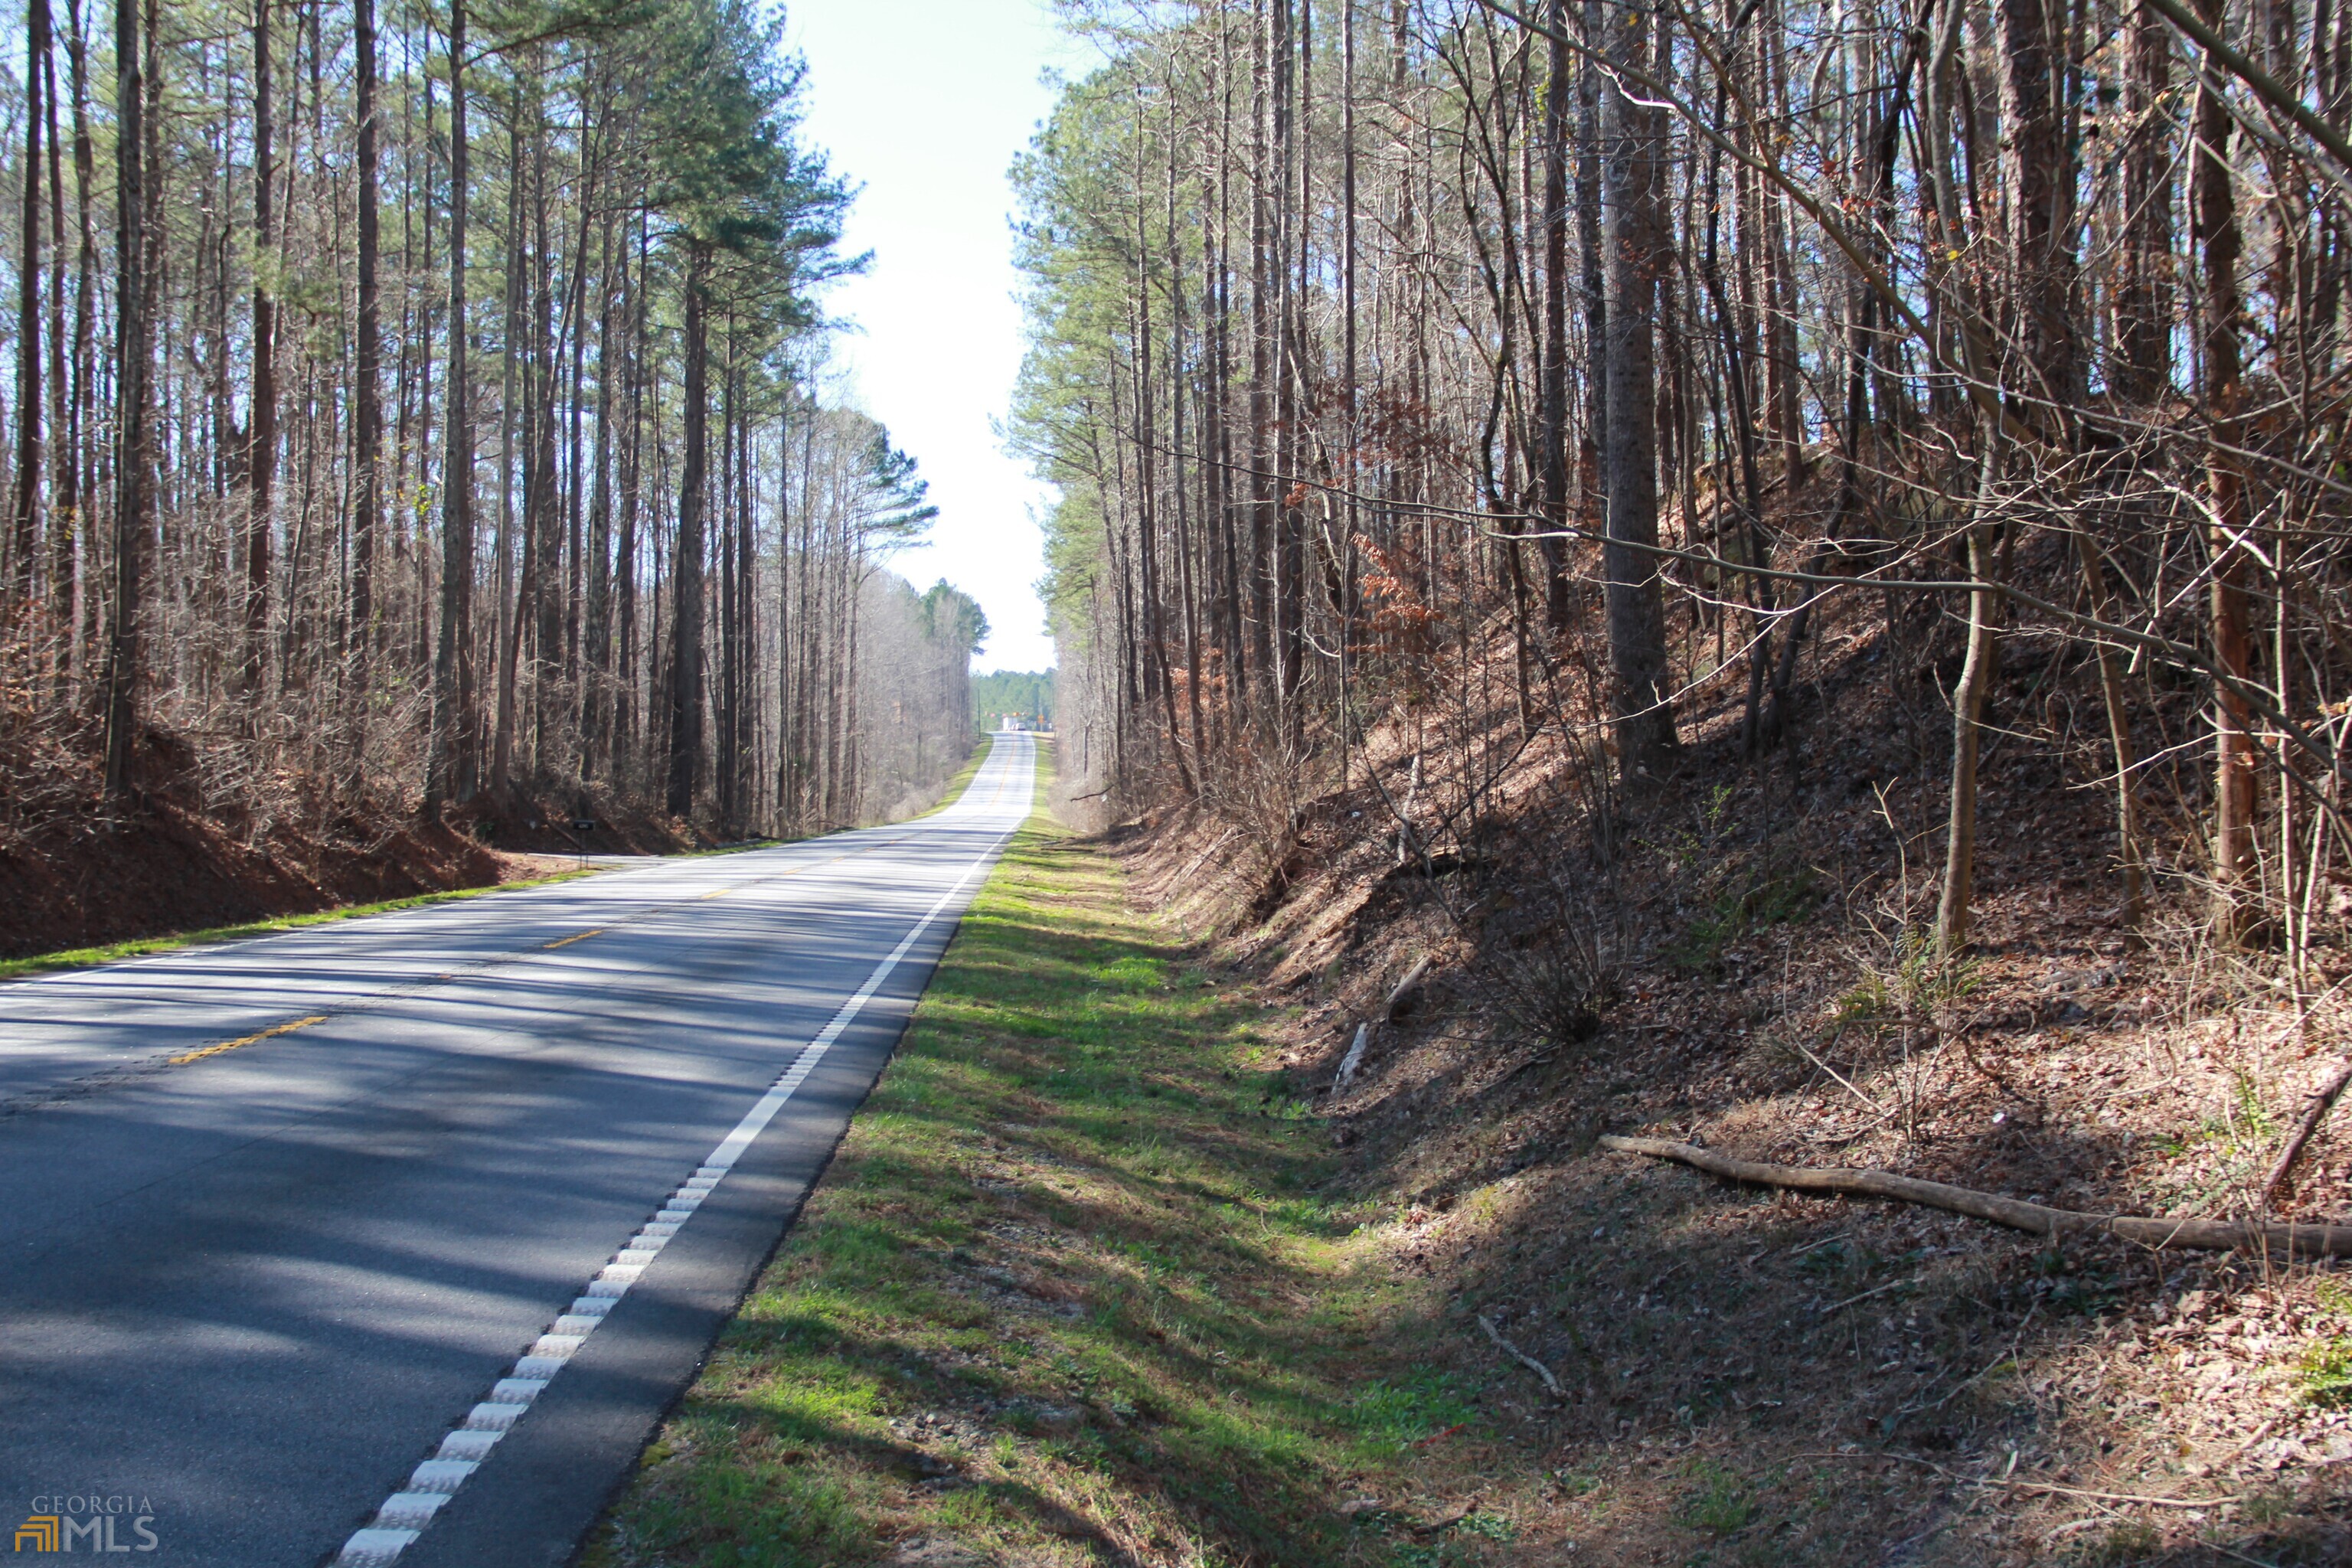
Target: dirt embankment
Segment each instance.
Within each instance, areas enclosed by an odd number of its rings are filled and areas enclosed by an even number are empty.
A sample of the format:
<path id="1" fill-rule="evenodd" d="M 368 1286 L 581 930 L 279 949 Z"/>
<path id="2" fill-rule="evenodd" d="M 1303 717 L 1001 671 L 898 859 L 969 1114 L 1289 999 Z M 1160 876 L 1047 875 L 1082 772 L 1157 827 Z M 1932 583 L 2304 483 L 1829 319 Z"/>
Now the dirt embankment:
<path id="1" fill-rule="evenodd" d="M 1590 783 L 1607 765 L 1503 712 L 1440 747 L 1406 720 L 1375 731 L 1347 781 L 1261 820 L 1189 806 L 1113 829 L 1144 900 L 1295 1019 L 1280 1058 L 1349 1161 L 1349 1192 L 1391 1204 L 1385 1257 L 1454 1302 L 1460 1370 L 1517 1384 L 1489 1405 L 1529 1458 L 1526 1561 L 1899 1563 L 2317 1563 L 2352 1560 L 2352 1294 L 2327 1263 L 2037 1238 L 1916 1207 L 1744 1189 L 1596 1146 L 1600 1132 L 1654 1133 L 1782 1164 L 1880 1168 L 2082 1211 L 2226 1219 L 2352 1215 L 2352 1109 L 2320 1128 L 2283 1191 L 2260 1192 L 2284 1141 L 2352 1043 L 2344 888 L 2330 886 L 2299 973 L 2276 951 L 2225 952 L 2210 942 L 2196 878 L 2194 772 L 2158 847 L 2158 895 L 2143 929 L 2125 931 L 2087 668 L 2062 654 L 2010 660 L 1995 721 L 2021 727 L 2082 705 L 2083 722 L 1989 750 L 1975 947 L 1945 963 L 1927 945 L 1945 794 L 1933 666 L 1861 622 L 1823 628 L 1822 672 L 1790 742 L 1759 763 L 1738 755 L 1737 694 L 1685 719 L 1685 752 L 1664 788 L 1596 810 Z M 1429 972 L 1381 1023 L 1391 987 L 1424 957 Z M 2153 723 L 2194 726 L 2187 696 Z"/>
<path id="2" fill-rule="evenodd" d="M 155 727 L 143 731 L 133 752 L 129 799 L 110 802 L 102 788 L 102 761 L 95 725 L 60 726 L 0 691 L 0 957 L 23 956 L 515 880 L 560 869 L 547 857 L 586 852 L 663 852 L 689 846 L 693 837 L 665 818 L 628 817 L 586 806 L 599 826 L 584 834 L 569 830 L 572 813 L 530 799 L 473 805 L 433 825 L 366 791 L 294 773 L 258 779 L 226 776 L 183 737 Z"/>

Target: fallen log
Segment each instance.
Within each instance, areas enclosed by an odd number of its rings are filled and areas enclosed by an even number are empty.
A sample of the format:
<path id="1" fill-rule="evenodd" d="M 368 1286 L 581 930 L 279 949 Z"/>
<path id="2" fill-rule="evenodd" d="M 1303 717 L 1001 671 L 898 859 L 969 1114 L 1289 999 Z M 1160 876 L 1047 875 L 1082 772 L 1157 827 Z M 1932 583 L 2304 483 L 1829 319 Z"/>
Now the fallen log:
<path id="1" fill-rule="evenodd" d="M 2261 1190 L 2263 1201 L 2269 1204 L 2286 1183 L 2303 1152 L 2352 1079 L 2352 1060 L 2342 1065 L 2315 1093 L 2312 1102 L 2266 1175 Z"/>
<path id="2" fill-rule="evenodd" d="M 1892 1199 L 1957 1213 L 2040 1236 L 2106 1235 L 2154 1248 L 2254 1249 L 2274 1256 L 2352 1256 L 2352 1224 L 2305 1225 L 2103 1215 L 2066 1210 L 1872 1169 L 1799 1167 L 1738 1159 L 1694 1145 L 1654 1138 L 1602 1135 L 1598 1142 L 1613 1151 L 1670 1161 L 1733 1181 L 1791 1190 Z"/>

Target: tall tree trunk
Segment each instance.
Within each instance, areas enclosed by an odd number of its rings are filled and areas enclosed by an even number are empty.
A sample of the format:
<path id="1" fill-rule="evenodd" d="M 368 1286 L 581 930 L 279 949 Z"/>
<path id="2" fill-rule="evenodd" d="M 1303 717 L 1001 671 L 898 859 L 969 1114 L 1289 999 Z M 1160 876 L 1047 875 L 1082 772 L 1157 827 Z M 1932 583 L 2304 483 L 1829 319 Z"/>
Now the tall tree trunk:
<path id="1" fill-rule="evenodd" d="M 626 362 L 627 437 L 622 447 L 619 482 L 620 536 L 615 564 L 616 669 L 614 684 L 614 730 L 611 753 L 615 784 L 622 783 L 625 765 L 631 781 L 644 777 L 637 744 L 638 695 L 638 550 L 641 519 L 643 439 L 646 376 L 648 229 L 649 215 L 638 213 L 636 269 L 632 275 L 624 260 L 625 313 L 629 335 Z"/>
<path id="2" fill-rule="evenodd" d="M 1339 795 L 1347 795 L 1350 784 L 1349 743 L 1353 700 L 1351 687 L 1360 491 L 1362 472 L 1359 367 L 1357 57 L 1356 6 L 1352 0 L 1342 0 L 1341 12 L 1342 124 L 1340 273 L 1341 285 L 1344 521 L 1339 542 L 1345 563 L 1336 640 L 1338 655 L 1336 718 Z"/>
<path id="3" fill-rule="evenodd" d="M 374 0 L 353 0 L 357 137 L 357 280 L 350 596 L 349 672 L 351 689 L 362 722 L 371 687 L 375 635 L 374 568 L 380 499 L 382 433 L 378 183 L 379 137 L 376 106 L 376 44 Z"/>
<path id="4" fill-rule="evenodd" d="M 2001 424 L 1997 414 L 1979 416 L 1981 452 L 1977 500 L 1966 533 L 1970 579 L 1987 585 L 1971 591 L 1963 669 L 1953 693 L 1954 746 L 1948 807 L 1947 857 L 1937 913 L 1937 946 L 1939 958 L 1958 955 L 1968 942 L 1971 914 L 1978 822 L 1979 758 L 1987 695 L 1995 672 L 1994 617 L 1998 607 L 1996 592 L 1990 586 L 1995 569 L 1991 525 L 1982 521 L 1997 483 L 2003 447 Z"/>
<path id="5" fill-rule="evenodd" d="M 563 467 L 565 484 L 562 525 L 567 567 L 563 609 L 563 678 L 557 693 L 561 715 L 571 726 L 572 773 L 583 781 L 586 778 L 586 731 L 583 721 L 587 680 L 583 623 L 587 596 L 585 490 L 586 469 L 583 449 L 585 405 L 586 292 L 590 244 L 597 227 L 592 216 L 599 201 L 593 143 L 584 151 L 575 216 L 575 240 L 570 274 L 566 283 L 558 342 L 569 341 L 568 389 L 563 400 L 568 423 Z"/>
<path id="6" fill-rule="evenodd" d="M 119 406 L 114 542 L 114 587 L 105 683 L 105 790 L 118 800 L 127 795 L 143 675 L 141 623 L 145 609 L 143 574 L 151 536 L 148 450 L 150 334 L 145 246 L 145 85 L 139 0 L 116 0 L 115 26 L 117 77 L 117 402 Z"/>
<path id="7" fill-rule="evenodd" d="M 1579 455 L 1580 489 L 1585 492 L 1588 512 L 1606 510 L 1591 504 L 1599 489 L 1600 445 L 1606 439 L 1608 389 L 1608 295 L 1601 229 L 1601 73 L 1590 53 L 1580 58 L 1577 76 L 1578 117 L 1575 194 L 1581 294 L 1585 319 L 1585 433 Z M 1583 36 L 1590 40 L 1604 37 L 1601 0 L 1583 0 Z"/>
<path id="8" fill-rule="evenodd" d="M 730 664 L 735 673 L 730 726 L 739 752 L 734 763 L 736 777 L 734 834 L 740 837 L 748 828 L 759 774 L 757 753 L 758 619 L 756 610 L 757 556 L 756 515 L 758 471 L 753 465 L 751 413 L 746 395 L 735 422 L 734 581 L 736 596 Z"/>
<path id="9" fill-rule="evenodd" d="M 1783 454 L 1784 493 L 1794 494 L 1804 472 L 1801 379 L 1797 334 L 1797 304 L 1785 198 L 1780 189 L 1757 180 L 1759 227 L 1756 250 L 1760 277 L 1762 355 L 1766 384 L 1764 408 Z M 1768 125 L 1785 124 L 1789 119 L 1787 16 L 1780 0 L 1760 0 L 1752 22 L 1759 61 L 1757 89 L 1761 95 Z"/>
<path id="10" fill-rule="evenodd" d="M 1569 626 L 1570 603 L 1565 541 L 1559 536 L 1570 524 L 1568 441 L 1568 277 L 1570 210 L 1568 186 L 1571 64 L 1567 46 L 1567 0 L 1551 0 L 1547 19 L 1552 32 L 1544 89 L 1542 210 L 1539 216 L 1543 243 L 1543 333 L 1540 373 L 1538 471 L 1543 526 L 1550 535 L 1541 544 L 1546 569 L 1546 622 L 1555 634 Z"/>
<path id="11" fill-rule="evenodd" d="M 2210 570 L 2210 615 L 2212 657 L 2222 674 L 2242 684 L 2253 679 L 2245 494 L 2237 455 L 2242 418 L 2241 300 L 2237 270 L 2242 246 L 2228 153 L 2233 122 L 2219 63 L 2208 58 L 2200 73 L 2194 108 L 2192 171 L 2196 237 L 2202 252 L 2203 398 L 2211 434 L 2207 460 Z M 2215 927 L 2227 942 L 2242 941 L 2253 925 L 2254 821 L 2258 784 L 2251 709 L 2241 690 L 2225 680 L 2214 684 L 2214 818 L 2211 852 Z M 2201 0 L 2200 14 L 2214 27 L 2221 26 L 2221 0 Z"/>
<path id="12" fill-rule="evenodd" d="M 1630 99 L 1612 79 L 1604 89 L 1605 222 L 1608 295 L 1607 434 L 1604 453 L 1608 541 L 1604 553 L 1612 694 L 1621 772 L 1629 784 L 1661 782 L 1675 740 L 1670 700 L 1662 595 L 1657 564 L 1656 406 L 1654 368 L 1656 292 L 1667 261 L 1662 200 L 1665 153 L 1662 111 Z M 1622 68 L 1653 71 L 1665 52 L 1663 33 L 1654 41 L 1652 15 L 1639 4 L 1624 5 L 1610 21 L 1609 57 Z"/>
<path id="13" fill-rule="evenodd" d="M 543 97 L 535 89 L 530 96 L 532 120 L 531 186 L 532 254 L 530 311 L 532 394 L 529 403 L 530 440 L 527 461 L 526 510 L 538 572 L 527 597 L 535 623 L 532 637 L 532 772 L 534 785 L 545 783 L 555 772 L 564 650 L 562 638 L 563 536 L 557 464 L 562 355 L 555 335 L 553 247 L 549 225 L 547 153 L 548 128 Z"/>
<path id="14" fill-rule="evenodd" d="M 51 231 L 47 341 L 48 365 L 47 450 L 51 476 L 47 521 L 49 563 L 50 623 L 54 689 L 60 703 L 69 700 L 75 601 L 78 579 L 78 494 L 72 479 L 76 456 L 68 433 L 69 404 L 66 316 L 68 285 L 67 242 L 58 84 L 52 28 L 44 26 L 52 41 L 39 57 Z"/>
<path id="15" fill-rule="evenodd" d="M 668 813 L 681 819 L 691 816 L 700 758 L 702 719 L 702 653 L 705 471 L 708 420 L 706 292 L 712 257 L 708 242 L 690 238 L 684 299 L 684 424 L 677 535 L 672 574 L 674 592 L 667 710 L 669 735 L 665 801 Z"/>
<path id="16" fill-rule="evenodd" d="M 2126 19 L 2125 119 L 2128 128 L 2122 182 L 2124 242 L 2116 299 L 2116 353 L 2108 377 L 2119 398 L 2140 405 L 2155 400 L 2169 383 L 2172 316 L 2172 163 L 2165 101 L 2170 89 L 2171 30 L 2157 14 L 2142 9 Z"/>
<path id="17" fill-rule="evenodd" d="M 54 500 L 74 531 L 95 544 L 95 534 L 83 521 L 82 512 L 96 490 L 89 437 L 96 379 L 96 284 L 98 258 L 92 195 L 96 177 L 94 143 L 89 127 L 88 47 L 80 0 L 68 0 L 69 69 L 73 105 L 77 236 L 72 396 L 66 430 L 65 472 Z M 98 594 L 94 585 L 82 595 L 81 634 L 74 633 L 72 602 L 61 605 L 64 631 L 71 644 L 95 651 Z"/>
<path id="18" fill-rule="evenodd" d="M 1169 347 L 1171 494 L 1175 512 L 1175 552 L 1177 557 L 1192 765 L 1197 768 L 1206 752 L 1201 688 L 1202 677 L 1200 620 L 1189 515 L 1185 453 L 1186 330 L 1184 306 L 1185 275 L 1177 206 L 1181 128 L 1177 120 L 1177 94 L 1167 91 L 1165 218 L 1171 309 Z"/>
<path id="19" fill-rule="evenodd" d="M 736 489 L 740 482 L 734 439 L 739 416 L 740 373 L 736 321 L 730 310 L 725 329 L 720 395 L 719 472 L 716 504 L 719 631 L 719 659 L 715 674 L 713 784 L 721 835 L 735 837 L 739 808 L 740 708 L 739 582 L 736 572 Z"/>
<path id="20" fill-rule="evenodd" d="M 1307 172 L 1305 120 L 1308 58 L 1304 47 L 1312 1 L 1272 0 L 1275 20 L 1275 155 L 1281 181 L 1276 210 L 1276 385 L 1277 514 L 1276 519 L 1276 668 L 1284 741 L 1296 752 L 1302 743 L 1306 670 L 1304 489 L 1299 481 L 1306 390 L 1301 383 L 1306 272 L 1310 226 L 1307 220 Z"/>
<path id="21" fill-rule="evenodd" d="M 447 37 L 450 96 L 449 289 L 446 334 L 449 345 L 444 416 L 446 450 L 443 474 L 444 516 L 439 625 L 435 654 L 433 730 L 424 807 L 428 821 L 436 820 L 444 801 L 470 799 L 475 788 L 473 758 L 471 617 L 474 564 L 473 514 L 474 451 L 469 384 L 469 356 L 466 268 L 468 182 L 464 0 L 452 0 Z"/>
<path id="22" fill-rule="evenodd" d="M 47 0 L 27 0 L 26 16 L 26 135 L 18 285 L 16 479 L 13 510 L 13 569 L 9 611 L 31 631 L 35 620 L 36 560 L 39 549 L 43 415 L 40 277 L 42 136 L 44 124 L 42 66 L 49 50 L 49 15 Z"/>
<path id="23" fill-rule="evenodd" d="M 613 324 L 616 316 L 626 321 L 627 280 L 625 258 L 620 279 L 622 289 L 614 310 L 602 312 L 598 322 L 592 464 L 593 471 L 587 546 L 586 617 L 580 717 L 581 742 L 579 778 L 583 790 L 595 776 L 606 741 L 611 665 L 612 550 L 611 395 L 614 365 Z M 614 272 L 614 219 L 608 213 L 601 223 L 598 276 L 609 281 Z"/>
<path id="24" fill-rule="evenodd" d="M 494 538 L 496 604 L 493 632 L 496 669 L 489 779 L 493 796 L 503 796 L 510 787 L 518 711 L 520 656 L 527 618 L 518 605 L 518 593 L 528 597 L 533 579 L 530 533 L 525 521 L 520 590 L 516 579 L 514 479 L 518 418 L 524 417 L 528 394 L 517 396 L 518 362 L 524 343 L 525 254 L 523 237 L 520 107 L 519 100 L 509 106 L 504 284 L 501 306 L 498 510 Z M 522 437 L 528 451 L 529 432 Z"/>
<path id="25" fill-rule="evenodd" d="M 793 747 L 792 731 L 792 656 L 793 623 L 790 607 L 795 575 L 793 561 L 791 469 L 793 389 L 789 380 L 781 390 L 778 417 L 776 471 L 776 504 L 775 699 L 776 748 L 772 784 L 773 804 L 767 831 L 778 837 L 790 834 Z"/>
<path id="26" fill-rule="evenodd" d="M 1282 268 L 1276 253 L 1274 215 L 1276 199 L 1275 157 L 1274 7 L 1286 0 L 1254 0 L 1257 16 L 1252 29 L 1250 361 L 1246 415 L 1248 425 L 1248 499 L 1249 666 L 1278 679 L 1273 630 L 1276 616 L 1275 514 L 1276 500 L 1273 389 L 1278 324 L 1275 305 L 1276 276 Z"/>
<path id="27" fill-rule="evenodd" d="M 2061 126 L 2064 47 L 2063 0 L 1999 0 L 2002 46 L 2001 109 L 2011 199 L 2011 240 L 2016 270 L 2020 342 L 2027 375 L 2025 416 L 2044 439 L 2063 448 L 2072 443 L 2073 412 L 2080 398 L 2079 357 L 2072 319 L 2074 259 L 2068 246 L 2072 158 Z M 2061 6 L 2059 19 L 2049 14 L 2053 4 Z"/>
<path id="28" fill-rule="evenodd" d="M 271 21 L 272 0 L 255 0 L 251 30 L 254 67 L 254 154 L 255 271 L 252 303 L 251 399 L 247 444 L 243 691 L 248 703 L 257 704 L 265 695 L 272 559 L 273 493 L 277 465 L 278 399 L 275 365 L 274 215 L 275 183 Z"/>

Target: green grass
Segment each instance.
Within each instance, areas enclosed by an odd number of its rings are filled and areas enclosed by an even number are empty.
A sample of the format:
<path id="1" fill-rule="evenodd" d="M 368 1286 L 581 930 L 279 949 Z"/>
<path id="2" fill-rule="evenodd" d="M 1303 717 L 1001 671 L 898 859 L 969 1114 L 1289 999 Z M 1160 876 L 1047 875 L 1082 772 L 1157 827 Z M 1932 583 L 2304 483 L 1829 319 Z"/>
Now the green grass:
<path id="1" fill-rule="evenodd" d="M 590 1547 L 589 1563 L 832 1568 L 886 1560 L 1079 1564 L 1120 1552 L 1133 1562 L 1317 1565 L 1485 1563 L 1509 1531 L 1499 1519 L 1433 1535 L 1391 1509 L 1341 1508 L 1355 1495 L 1425 1496 L 1433 1473 L 1487 1431 L 1475 1384 L 1400 1355 L 1397 1326 L 1428 1314 L 1358 1234 L 1370 1215 L 1319 1191 L 1332 1173 L 1328 1141 L 1261 1061 L 1262 1009 L 1175 946 L 1124 898 L 1118 863 L 1037 816 L 1016 838 L 962 924 L 905 1039 L 811 1202 Z"/>
<path id="2" fill-rule="evenodd" d="M 545 877 L 419 895 L 310 912 L 291 914 L 247 923 L 128 940 L 113 943 L 0 960 L 0 980 L 100 964 L 186 948 L 264 936 L 294 929 L 566 881 L 595 874 L 594 868 L 566 871 Z"/>
<path id="3" fill-rule="evenodd" d="M 2296 1382 L 2304 1402 L 2326 1408 L 2340 1408 L 2352 1402 L 2352 1336 L 2338 1334 L 2317 1338 L 2302 1354 L 2296 1371 Z"/>
<path id="4" fill-rule="evenodd" d="M 1691 921 L 1672 954 L 1675 963 L 1685 969 L 1703 969 L 1717 963 L 1729 946 L 1755 931 L 1803 918 L 1821 900 L 1816 873 L 1810 868 L 1802 867 L 1781 876 L 1759 873 L 1717 893 Z"/>
<path id="5" fill-rule="evenodd" d="M 2352 1404 L 2352 1332 L 2339 1331 L 2316 1335 L 2303 1350 L 2294 1370 L 2294 1381 L 2304 1404 L 2338 1409 Z M 2314 1289 L 2318 1305 L 2340 1321 L 2352 1321 L 2352 1290 L 2324 1279 Z"/>
<path id="6" fill-rule="evenodd" d="M 1700 1460 L 1690 1466 L 1689 1473 L 1694 1485 L 1683 1500 L 1682 1512 L 1685 1525 L 1717 1535 L 1728 1535 L 1742 1530 L 1757 1517 L 1758 1506 L 1748 1479 L 1715 1461 Z"/>
<path id="7" fill-rule="evenodd" d="M 1906 928 L 1887 942 L 1883 961 L 1864 960 L 1862 979 L 1835 1001 L 1835 1016 L 1840 1024 L 1866 1023 L 1899 1016 L 1924 1016 L 1974 992 L 1982 979 L 1978 960 L 1971 958 L 1940 958 L 1931 933 L 1923 928 Z"/>

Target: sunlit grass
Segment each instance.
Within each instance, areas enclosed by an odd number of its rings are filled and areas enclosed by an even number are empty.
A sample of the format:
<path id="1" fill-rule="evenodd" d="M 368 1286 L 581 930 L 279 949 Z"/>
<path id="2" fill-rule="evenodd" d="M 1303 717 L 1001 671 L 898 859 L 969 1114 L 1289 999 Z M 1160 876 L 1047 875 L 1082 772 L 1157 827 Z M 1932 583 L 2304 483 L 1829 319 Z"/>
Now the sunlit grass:
<path id="1" fill-rule="evenodd" d="M 1433 1559 L 1369 1513 L 1339 1510 L 1351 1490 L 1412 1475 L 1422 1438 L 1478 1421 L 1474 1389 L 1396 1356 L 1402 1286 L 1368 1259 L 1348 1206 L 1317 1191 L 1334 1173 L 1319 1124 L 1271 1088 L 1257 1037 L 1265 1017 L 1255 999 L 1215 982 L 1125 902 L 1116 863 L 1039 816 L 1018 836 L 963 922 L 903 1043 L 803 1214 L 591 1550 L 592 1564 L 836 1564 L 875 1562 L 929 1541 L 1026 1563 L 1097 1563 L 1106 1548 L 1138 1562 L 1397 1564 Z M 1466 1538 L 1444 1560 L 1475 1561 Z"/>

